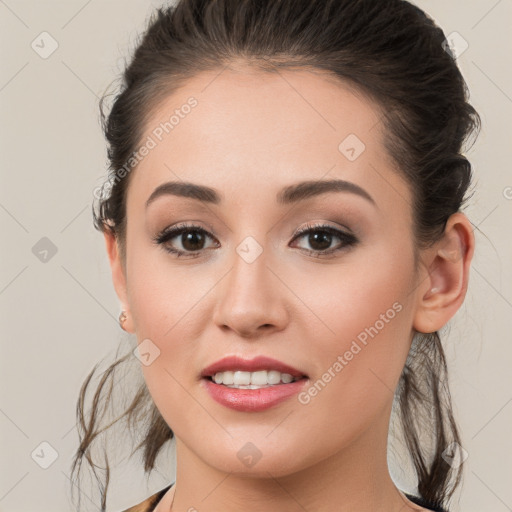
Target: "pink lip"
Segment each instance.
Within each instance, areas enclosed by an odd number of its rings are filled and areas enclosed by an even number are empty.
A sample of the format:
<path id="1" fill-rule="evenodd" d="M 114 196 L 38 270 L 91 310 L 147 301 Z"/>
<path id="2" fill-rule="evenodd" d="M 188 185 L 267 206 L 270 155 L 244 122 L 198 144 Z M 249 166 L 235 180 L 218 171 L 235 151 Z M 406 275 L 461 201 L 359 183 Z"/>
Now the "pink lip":
<path id="1" fill-rule="evenodd" d="M 299 392 L 305 386 L 308 381 L 305 377 L 299 380 L 286 384 L 280 384 L 257 389 L 237 389 L 218 384 L 206 377 L 201 380 L 201 385 L 205 386 L 207 391 L 214 400 L 222 405 L 241 412 L 258 412 L 273 407 Z"/>
<path id="2" fill-rule="evenodd" d="M 244 359 L 238 356 L 228 356 L 206 367 L 201 373 L 201 383 L 215 401 L 229 408 L 242 412 L 256 412 L 265 410 L 278 404 L 299 392 L 308 381 L 308 377 L 302 372 L 280 361 L 264 356 L 259 356 L 251 360 Z M 241 389 L 231 388 L 214 382 L 210 377 L 219 372 L 235 370 L 253 372 L 263 370 L 273 370 L 289 374 L 296 378 L 300 379 L 287 384 L 281 384 L 255 389 Z"/>
<path id="3" fill-rule="evenodd" d="M 283 373 L 287 373 L 297 378 L 305 377 L 305 374 L 298 370 L 280 361 L 264 356 L 259 356 L 250 360 L 244 359 L 238 356 L 228 356 L 214 363 L 203 369 L 201 373 L 201 377 L 208 377 L 213 375 L 218 372 L 229 371 L 234 371 L 238 370 L 242 371 L 253 372 L 263 370 L 274 370 Z"/>

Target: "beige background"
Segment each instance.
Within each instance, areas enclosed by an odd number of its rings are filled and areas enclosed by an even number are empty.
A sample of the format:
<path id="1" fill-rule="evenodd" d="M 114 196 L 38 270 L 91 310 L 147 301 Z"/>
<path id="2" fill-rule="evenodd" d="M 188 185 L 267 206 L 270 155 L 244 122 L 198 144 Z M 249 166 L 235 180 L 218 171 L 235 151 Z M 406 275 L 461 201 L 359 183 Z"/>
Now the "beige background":
<path id="1" fill-rule="evenodd" d="M 0 0 L 0 32 L 2 40 L 2 64 L 0 72 L 1 156 L 0 220 L 2 231 L 2 255 L 0 276 L 1 341 L 0 370 L 0 512 L 68 512 L 70 460 L 77 445 L 75 405 L 80 385 L 95 363 L 113 351 L 122 339 L 128 348 L 133 341 L 118 328 L 119 305 L 113 287 L 101 233 L 93 230 L 91 212 L 92 193 L 105 175 L 106 153 L 98 115 L 98 98 L 119 72 L 123 56 L 128 55 L 149 11 L 160 2 L 97 0 Z M 451 512 L 512 511 L 512 376 L 512 286 L 512 174 L 510 164 L 512 107 L 511 42 L 512 2 L 508 0 L 422 0 L 417 3 L 438 21 L 447 35 L 456 31 L 470 44 L 458 60 L 471 92 L 471 100 L 482 116 L 483 128 L 478 142 L 468 153 L 474 166 L 477 189 L 467 213 L 475 228 L 477 248 L 466 302 L 454 319 L 444 340 L 451 373 L 451 388 L 467 454 L 464 486 Z M 122 461 L 113 474 L 108 511 L 119 511 L 174 481 L 173 447 L 159 459 L 159 470 L 146 482 L 137 461 Z M 30 45 L 45 30 L 59 44 L 55 52 L 44 59 Z M 42 262 L 36 255 L 42 237 L 50 239 L 57 252 Z M 86 510 L 98 510 L 89 499 L 96 497 L 92 489 L 83 491 Z M 53 449 L 58 457 L 46 470 L 40 466 L 52 462 Z"/>

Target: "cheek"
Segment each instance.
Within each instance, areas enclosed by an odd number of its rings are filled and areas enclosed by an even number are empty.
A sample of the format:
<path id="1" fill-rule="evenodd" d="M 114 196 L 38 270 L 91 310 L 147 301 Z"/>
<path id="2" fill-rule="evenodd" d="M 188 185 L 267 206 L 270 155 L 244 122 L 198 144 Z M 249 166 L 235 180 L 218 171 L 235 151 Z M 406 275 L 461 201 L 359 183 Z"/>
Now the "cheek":
<path id="1" fill-rule="evenodd" d="M 202 311 L 202 303 L 198 300 L 208 292 L 205 284 L 186 276 L 191 270 L 168 266 L 159 251 L 143 249 L 141 244 L 132 246 L 127 270 L 128 276 L 128 293 L 131 313 L 133 317 L 140 353 L 150 352 L 151 364 L 145 364 L 144 357 L 141 357 L 141 367 L 149 390 L 158 408 L 165 412 L 169 407 L 168 401 L 170 396 L 175 398 L 173 409 L 188 401 L 182 387 L 188 388 L 193 384 L 197 371 L 197 363 L 194 359 L 194 340 L 199 339 L 201 323 L 198 318 Z"/>
<path id="2" fill-rule="evenodd" d="M 356 325 L 350 325 L 346 335 L 342 332 L 336 343 L 329 346 L 324 346 L 320 355 L 316 349 L 314 357 L 323 360 L 323 367 L 299 398 L 304 410 L 304 417 L 315 423 L 325 437 L 329 438 L 338 446 L 348 444 L 370 426 L 380 424 L 383 430 L 387 429 L 387 425 L 379 423 L 385 410 L 391 406 L 395 390 L 409 350 L 410 325 L 406 318 L 409 314 L 409 307 L 406 303 L 398 313 L 395 309 L 383 309 L 385 315 L 388 310 L 388 323 L 375 321 L 373 315 L 368 316 L 370 320 L 363 329 Z M 340 317 L 339 328 L 352 323 L 348 316 L 345 323 Z M 323 441 L 317 440 L 321 446 Z"/>
<path id="3" fill-rule="evenodd" d="M 326 336 L 322 340 L 316 335 L 315 350 L 309 354 L 310 360 L 319 362 L 315 382 L 307 389 L 302 401 L 310 412 L 319 422 L 324 421 L 333 436 L 350 435 L 363 428 L 390 403 L 409 350 L 411 335 L 412 316 L 411 289 L 413 266 L 412 253 L 399 255 L 391 248 L 370 254 L 357 256 L 336 273 L 321 281 L 325 284 L 319 289 L 318 274 L 302 282 L 303 291 L 316 289 L 318 293 L 309 296 L 311 309 L 317 312 L 328 329 L 321 327 Z M 350 417 L 351 428 L 342 434 L 339 430 L 339 421 L 347 421 Z M 380 258 L 375 260 L 378 252 Z"/>
<path id="4" fill-rule="evenodd" d="M 180 319 L 185 319 L 193 303 L 193 298 L 200 292 L 203 285 L 191 275 L 195 271 L 190 267 L 173 265 L 169 264 L 171 256 L 167 256 L 161 248 L 147 247 L 141 243 L 132 245 L 127 267 L 128 280 L 128 295 L 132 314 L 139 339 L 147 338 L 164 340 L 171 336 L 175 330 L 181 329 Z"/>
<path id="5" fill-rule="evenodd" d="M 323 325 L 318 324 L 327 339 L 343 344 L 361 334 L 360 339 L 364 341 L 366 328 L 376 325 L 378 332 L 385 337 L 391 334 L 394 328 L 402 323 L 409 324 L 410 316 L 404 311 L 412 296 L 413 253 L 398 254 L 392 247 L 385 247 L 381 245 L 371 250 L 351 253 L 338 265 L 326 265 L 322 268 L 301 272 L 300 280 L 295 279 L 294 291 L 307 304 L 318 319 L 322 321 Z M 328 349 L 332 344 L 325 342 L 318 344 Z M 292 279 L 291 273 L 288 279 Z"/>

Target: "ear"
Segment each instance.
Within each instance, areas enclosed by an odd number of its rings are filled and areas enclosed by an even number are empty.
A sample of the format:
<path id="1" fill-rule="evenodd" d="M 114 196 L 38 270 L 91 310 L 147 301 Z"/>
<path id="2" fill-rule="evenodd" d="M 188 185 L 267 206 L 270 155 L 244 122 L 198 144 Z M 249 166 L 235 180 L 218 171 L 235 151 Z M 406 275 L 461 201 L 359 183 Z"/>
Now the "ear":
<path id="1" fill-rule="evenodd" d="M 130 312 L 128 302 L 126 280 L 125 269 L 121 259 L 117 238 L 114 234 L 107 230 L 104 233 L 106 248 L 112 273 L 112 279 L 116 293 L 121 303 L 122 310 L 126 312 L 127 318 L 123 327 L 127 332 L 134 333 L 133 318 Z"/>
<path id="2" fill-rule="evenodd" d="M 421 257 L 427 271 L 425 275 L 421 275 L 416 296 L 417 301 L 413 324 L 414 329 L 419 332 L 426 333 L 434 332 L 442 328 L 455 314 L 464 300 L 468 285 L 470 266 L 474 251 L 475 242 L 471 223 L 463 213 L 457 212 L 448 219 L 443 236 L 434 246 L 426 250 Z"/>

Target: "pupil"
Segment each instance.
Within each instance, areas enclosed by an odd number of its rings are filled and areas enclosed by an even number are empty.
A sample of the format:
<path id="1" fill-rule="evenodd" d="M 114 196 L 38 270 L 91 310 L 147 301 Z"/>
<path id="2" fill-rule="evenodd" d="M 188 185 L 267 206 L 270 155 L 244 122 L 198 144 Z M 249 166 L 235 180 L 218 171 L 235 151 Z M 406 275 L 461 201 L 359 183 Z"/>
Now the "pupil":
<path id="1" fill-rule="evenodd" d="M 200 245 L 201 240 L 204 242 L 203 234 L 196 231 L 191 231 L 186 233 L 182 234 L 182 244 L 185 249 L 192 251 L 200 250 L 202 248 L 194 245 L 199 242 Z"/>
<path id="2" fill-rule="evenodd" d="M 192 251 L 196 251 L 201 249 L 201 242 L 204 242 L 204 237 L 202 233 L 195 231 L 189 231 L 189 232 L 182 234 L 182 244 L 185 249 Z M 327 249 L 331 245 L 332 239 L 332 235 L 326 232 L 316 232 L 309 235 L 309 243 L 314 249 L 321 250 Z"/>
<path id="3" fill-rule="evenodd" d="M 312 247 L 319 250 L 323 250 L 328 249 L 331 243 L 332 235 L 326 232 L 318 232 L 316 233 L 311 233 L 309 236 L 309 242 Z M 325 243 L 322 244 L 322 238 Z"/>

